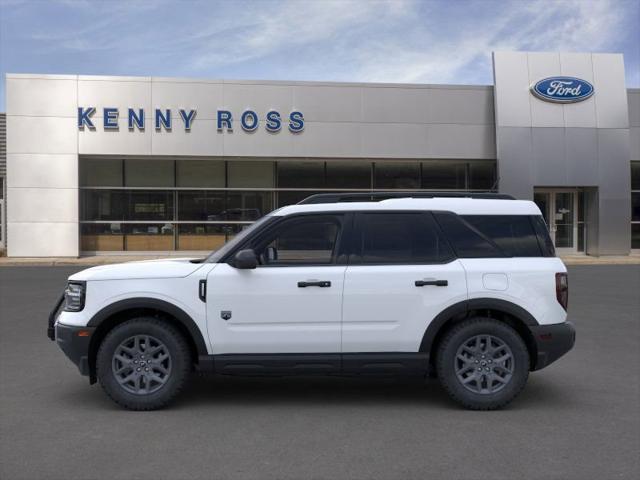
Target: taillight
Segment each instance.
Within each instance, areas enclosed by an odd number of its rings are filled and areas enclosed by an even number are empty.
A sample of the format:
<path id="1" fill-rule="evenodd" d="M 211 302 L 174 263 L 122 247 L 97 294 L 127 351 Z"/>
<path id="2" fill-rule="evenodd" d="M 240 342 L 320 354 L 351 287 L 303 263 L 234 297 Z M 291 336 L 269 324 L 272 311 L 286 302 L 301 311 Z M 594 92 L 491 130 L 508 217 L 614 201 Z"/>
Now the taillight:
<path id="1" fill-rule="evenodd" d="M 557 300 L 564 309 L 567 310 L 568 302 L 568 273 L 555 273 L 556 287 L 556 294 Z"/>

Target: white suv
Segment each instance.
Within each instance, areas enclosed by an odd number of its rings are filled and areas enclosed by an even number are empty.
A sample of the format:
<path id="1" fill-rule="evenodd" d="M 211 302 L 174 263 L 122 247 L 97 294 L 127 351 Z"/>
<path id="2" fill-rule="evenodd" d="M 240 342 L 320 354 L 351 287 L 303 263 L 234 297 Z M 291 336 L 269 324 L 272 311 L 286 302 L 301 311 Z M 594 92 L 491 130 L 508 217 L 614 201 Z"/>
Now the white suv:
<path id="1" fill-rule="evenodd" d="M 556 256 L 540 211 L 534 203 L 491 194 L 475 195 L 396 193 L 317 195 L 267 215 L 205 259 L 170 259 L 94 267 L 70 276 L 65 292 L 50 317 L 48 333 L 93 384 L 97 379 L 111 399 L 131 410 L 148 410 L 163 407 L 180 391 L 192 370 L 228 375 L 436 375 L 450 396 L 467 408 L 485 410 L 500 408 L 515 398 L 524 387 L 530 371 L 542 369 L 572 348 L 576 336 L 572 324 L 566 321 L 568 292 L 566 267 Z"/>

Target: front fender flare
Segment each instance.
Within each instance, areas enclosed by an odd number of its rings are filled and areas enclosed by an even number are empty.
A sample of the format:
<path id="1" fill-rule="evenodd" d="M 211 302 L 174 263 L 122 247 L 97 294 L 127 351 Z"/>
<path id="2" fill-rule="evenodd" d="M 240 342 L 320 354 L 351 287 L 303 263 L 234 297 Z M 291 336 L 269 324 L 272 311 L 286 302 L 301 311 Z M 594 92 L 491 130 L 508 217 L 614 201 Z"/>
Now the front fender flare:
<path id="1" fill-rule="evenodd" d="M 142 297 L 136 297 L 118 301 L 105 307 L 96 313 L 89 321 L 87 327 L 97 327 L 106 319 L 114 315 L 128 310 L 137 309 L 153 309 L 170 315 L 178 321 L 189 332 L 196 347 L 197 355 L 207 355 L 208 353 L 205 341 L 201 331 L 193 319 L 185 311 L 173 304 L 166 301 L 154 298 Z"/>

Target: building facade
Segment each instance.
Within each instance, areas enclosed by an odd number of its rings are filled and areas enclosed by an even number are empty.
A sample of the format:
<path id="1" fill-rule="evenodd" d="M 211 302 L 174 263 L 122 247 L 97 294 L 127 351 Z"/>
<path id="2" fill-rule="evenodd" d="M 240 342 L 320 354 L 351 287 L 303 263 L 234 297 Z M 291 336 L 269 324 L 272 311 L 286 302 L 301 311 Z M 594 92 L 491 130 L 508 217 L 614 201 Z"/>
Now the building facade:
<path id="1" fill-rule="evenodd" d="M 67 75 L 6 75 L 7 174 L 3 197 L 5 241 L 8 256 L 75 256 L 98 252 L 199 252 L 213 250 L 258 218 L 280 206 L 294 203 L 313 193 L 331 191 L 412 190 L 499 191 L 539 203 L 559 252 L 598 255 L 625 255 L 640 247 L 640 89 L 626 89 L 622 56 L 617 54 L 496 52 L 493 56 L 494 86 L 200 80 L 150 77 L 106 77 Z"/>

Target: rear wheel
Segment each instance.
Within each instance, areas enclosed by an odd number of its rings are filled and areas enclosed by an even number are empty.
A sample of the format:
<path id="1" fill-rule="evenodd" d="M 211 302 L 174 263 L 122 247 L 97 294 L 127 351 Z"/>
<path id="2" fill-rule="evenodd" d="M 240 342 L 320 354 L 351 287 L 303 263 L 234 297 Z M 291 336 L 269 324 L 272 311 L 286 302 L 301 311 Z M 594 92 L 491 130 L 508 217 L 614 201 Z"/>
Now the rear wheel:
<path id="1" fill-rule="evenodd" d="M 477 410 L 491 410 L 504 407 L 521 392 L 527 381 L 529 370 L 529 357 L 527 347 L 517 332 L 509 326 L 497 320 L 485 318 L 474 318 L 461 322 L 446 333 L 437 353 L 437 372 L 442 385 L 452 398 L 467 408 Z"/>
<path id="2" fill-rule="evenodd" d="M 152 410 L 164 407 L 181 391 L 189 374 L 191 363 L 189 348 L 182 334 L 170 325 L 152 317 L 144 317 L 130 320 L 117 326 L 106 335 L 98 351 L 96 364 L 98 380 L 109 397 L 123 407 L 133 410 Z"/>

